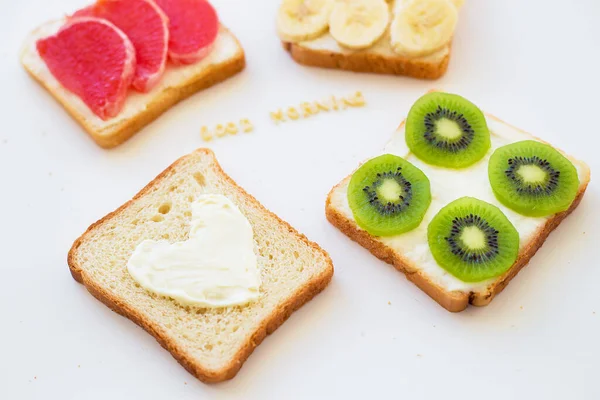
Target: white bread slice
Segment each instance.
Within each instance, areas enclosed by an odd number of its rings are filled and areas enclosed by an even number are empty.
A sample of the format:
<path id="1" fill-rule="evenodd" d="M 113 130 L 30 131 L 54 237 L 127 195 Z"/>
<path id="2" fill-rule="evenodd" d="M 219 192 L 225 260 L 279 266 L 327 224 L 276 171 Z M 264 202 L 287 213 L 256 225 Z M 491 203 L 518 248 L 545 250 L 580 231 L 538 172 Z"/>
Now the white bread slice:
<path id="1" fill-rule="evenodd" d="M 444 75 L 448 66 L 451 50 L 451 43 L 439 50 L 429 55 L 420 57 L 410 57 L 402 56 L 393 51 L 390 42 L 390 35 L 389 30 L 372 46 L 366 49 L 360 50 L 349 49 L 339 45 L 335 39 L 328 32 L 313 40 L 294 43 L 282 41 L 284 47 L 296 62 L 306 65 L 327 68 L 334 68 L 358 72 L 404 75 L 424 79 L 436 79 Z M 400 6 L 401 0 L 390 1 L 391 11 Z"/>
<path id="2" fill-rule="evenodd" d="M 68 264 L 74 278 L 85 285 L 89 292 L 114 310 L 130 319 L 145 329 L 193 375 L 205 382 L 217 382 L 232 378 L 255 348 L 297 309 L 325 288 L 333 275 L 333 265 L 327 253 L 266 209 L 224 173 L 209 149 L 199 149 L 175 162 L 137 194 L 133 199 L 91 226 L 73 245 L 68 256 Z M 177 241 L 187 240 L 191 215 L 191 202 L 202 193 L 223 194 L 236 204 L 252 225 L 262 283 L 260 299 L 246 306 L 238 306 L 216 309 L 181 306 L 173 300 L 148 292 L 137 284 L 127 271 L 126 264 L 137 244 L 146 239 Z"/>
<path id="3" fill-rule="evenodd" d="M 220 82 L 240 72 L 245 67 L 245 58 L 243 50 L 236 37 L 225 28 L 221 27 L 212 52 L 204 59 L 197 63 L 186 66 L 175 66 L 169 63 L 158 84 L 149 93 L 140 93 L 130 90 L 124 106 L 120 113 L 115 117 L 105 121 L 94 114 L 79 97 L 68 91 L 56 80 L 38 54 L 35 44 L 37 40 L 55 34 L 64 23 L 64 19 L 47 23 L 34 30 L 26 40 L 21 55 L 21 62 L 28 73 L 47 89 L 100 146 L 110 148 L 119 145 L 178 102 L 201 90 Z"/>
<path id="4" fill-rule="evenodd" d="M 487 177 L 487 167 L 490 156 L 495 148 L 513 142 L 525 140 L 541 140 L 490 115 L 486 115 L 492 138 L 492 148 L 484 158 L 473 166 L 463 170 L 455 170 L 437 167 L 426 164 L 409 151 L 404 140 L 404 121 L 400 126 L 389 143 L 384 152 L 402 156 L 424 171 L 431 182 L 432 202 L 420 226 L 412 231 L 392 237 L 375 237 L 360 228 L 355 222 L 347 200 L 347 189 L 351 174 L 332 189 L 328 196 L 326 206 L 326 214 L 329 221 L 352 239 L 360 244 L 377 257 L 391 264 L 441 305 L 449 311 L 456 312 L 464 310 L 470 303 L 477 306 L 487 305 L 529 261 L 550 234 L 568 214 L 576 208 L 582 198 L 590 179 L 590 170 L 586 164 L 567 155 L 578 170 L 580 185 L 577 197 L 567 211 L 549 217 L 537 218 L 525 217 L 503 206 L 494 196 Z M 473 284 L 462 282 L 444 270 L 435 262 L 427 243 L 427 225 L 441 208 L 452 201 L 463 196 L 475 197 L 498 206 L 519 231 L 520 239 L 520 250 L 517 260 L 506 273 L 496 278 Z"/>

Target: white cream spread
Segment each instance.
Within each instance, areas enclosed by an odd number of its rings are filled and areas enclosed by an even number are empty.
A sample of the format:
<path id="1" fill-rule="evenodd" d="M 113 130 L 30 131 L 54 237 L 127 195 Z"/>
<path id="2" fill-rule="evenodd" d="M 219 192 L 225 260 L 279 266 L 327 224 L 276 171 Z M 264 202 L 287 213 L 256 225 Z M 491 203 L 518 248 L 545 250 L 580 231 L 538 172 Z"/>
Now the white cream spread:
<path id="1" fill-rule="evenodd" d="M 466 196 L 474 197 L 499 207 L 516 228 L 520 236 L 520 250 L 546 223 L 547 217 L 536 218 L 523 216 L 507 208 L 496 199 L 489 183 L 487 169 L 489 158 L 496 148 L 518 141 L 535 139 L 529 135 L 491 117 L 487 116 L 486 120 L 491 133 L 492 147 L 485 157 L 477 163 L 465 169 L 454 170 L 430 165 L 422 161 L 409 151 L 405 141 L 404 124 L 396 131 L 392 139 L 385 148 L 384 153 L 391 153 L 405 158 L 423 171 L 431 182 L 432 202 L 421 224 L 415 230 L 396 236 L 376 238 L 391 248 L 408 260 L 411 265 L 424 272 L 432 281 L 449 291 L 480 292 L 496 279 L 473 283 L 463 282 L 449 273 L 437 264 L 429 248 L 427 240 L 427 228 L 431 220 L 442 207 L 459 198 Z M 347 218 L 354 219 L 347 200 L 347 187 L 349 179 L 343 182 L 343 190 L 334 191 L 332 202 L 342 211 Z M 574 163 L 578 171 L 580 180 L 583 180 L 585 172 L 578 163 Z"/>
<path id="2" fill-rule="evenodd" d="M 357 50 L 349 49 L 339 45 L 337 41 L 328 33 L 325 34 L 313 40 L 300 42 L 299 44 L 304 47 L 319 51 L 328 51 L 333 53 L 350 54 L 365 52 L 373 54 L 378 54 L 384 56 L 397 55 L 392 48 L 390 41 L 390 35 L 388 30 L 375 44 L 373 44 L 370 48 L 362 50 Z M 450 46 L 445 46 L 445 47 L 429 55 L 417 57 L 413 57 L 412 59 L 419 60 L 426 62 L 436 62 L 442 59 L 448 55 L 450 51 Z"/>
<path id="3" fill-rule="evenodd" d="M 192 205 L 192 214 L 189 237 L 186 241 L 171 243 L 164 241 L 145 240 L 137 246 L 126 266 L 130 274 L 142 287 L 152 292 L 172 298 L 185 305 L 208 307 L 221 307 L 246 304 L 259 298 L 261 280 L 254 248 L 253 231 L 251 225 L 239 209 L 225 196 L 214 194 L 206 194 L 199 197 Z"/>
<path id="4" fill-rule="evenodd" d="M 64 19 L 47 23 L 31 33 L 26 40 L 21 55 L 22 62 L 33 75 L 39 80 L 64 103 L 68 103 L 73 110 L 84 118 L 87 125 L 100 132 L 112 125 L 118 124 L 135 116 L 146 109 L 158 94 L 171 88 L 181 86 L 185 82 L 211 66 L 222 63 L 232 58 L 238 52 L 239 47 L 234 37 L 222 28 L 219 33 L 210 54 L 205 58 L 194 64 L 183 66 L 175 66 L 170 64 L 166 67 L 163 75 L 155 87 L 147 93 L 141 93 L 130 90 L 123 108 L 116 117 L 104 121 L 91 111 L 87 105 L 76 95 L 68 91 L 56 80 L 39 55 L 36 48 L 37 40 L 53 35 L 65 24 Z"/>

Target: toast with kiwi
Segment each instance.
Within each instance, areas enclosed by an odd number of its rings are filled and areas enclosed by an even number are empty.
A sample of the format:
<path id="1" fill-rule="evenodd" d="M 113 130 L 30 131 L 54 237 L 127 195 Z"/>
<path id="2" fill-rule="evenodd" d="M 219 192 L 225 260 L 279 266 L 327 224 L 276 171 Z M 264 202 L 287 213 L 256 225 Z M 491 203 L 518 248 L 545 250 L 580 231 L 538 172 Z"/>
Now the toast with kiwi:
<path id="1" fill-rule="evenodd" d="M 580 203 L 590 179 L 589 166 L 537 138 L 490 115 L 482 113 L 476 105 L 457 95 L 431 91 L 415 103 L 382 154 L 367 161 L 332 189 L 326 200 L 326 216 L 331 223 L 377 257 L 391 264 L 449 312 L 463 311 L 468 305 L 483 306 L 488 304 L 530 260 L 548 236 Z"/>
<path id="2" fill-rule="evenodd" d="M 263 206 L 234 182 L 220 167 L 211 150 L 199 149 L 175 162 L 145 187 L 131 200 L 89 227 L 85 233 L 75 241 L 68 255 L 68 265 L 75 280 L 83 284 L 90 293 L 116 312 L 130 319 L 151 334 L 183 366 L 194 376 L 205 382 L 218 382 L 234 377 L 245 361 L 266 336 L 274 331 L 296 310 L 323 290 L 332 278 L 333 266 L 327 253 Z M 237 207 L 250 223 L 254 236 L 254 248 L 261 282 L 258 299 L 244 305 L 210 308 L 181 304 L 174 300 L 145 289 L 128 272 L 128 262 L 139 243 L 148 240 L 166 240 L 171 243 L 188 240 L 194 201 L 207 194 L 226 196 Z"/>
<path id="3" fill-rule="evenodd" d="M 424 79 L 436 79 L 444 75 L 448 67 L 451 51 L 452 40 L 458 17 L 458 11 L 464 0 L 413 0 L 409 2 L 401 0 L 360 0 L 344 1 L 322 0 L 311 1 L 299 0 L 282 0 L 277 20 L 278 33 L 284 47 L 296 62 L 303 65 L 360 72 L 401 75 Z"/>

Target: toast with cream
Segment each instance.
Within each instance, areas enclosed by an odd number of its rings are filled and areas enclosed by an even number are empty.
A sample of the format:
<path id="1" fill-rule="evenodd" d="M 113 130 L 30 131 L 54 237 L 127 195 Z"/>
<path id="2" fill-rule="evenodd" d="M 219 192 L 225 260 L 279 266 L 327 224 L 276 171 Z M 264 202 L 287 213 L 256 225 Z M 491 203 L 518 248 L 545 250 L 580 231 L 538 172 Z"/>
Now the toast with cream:
<path id="1" fill-rule="evenodd" d="M 105 148 L 112 148 L 125 141 L 145 126 L 157 118 L 175 104 L 201 90 L 227 79 L 241 71 L 245 65 L 245 58 L 243 50 L 237 39 L 228 29 L 221 25 L 217 37 L 210 53 L 200 61 L 187 65 L 167 65 L 161 78 L 151 90 L 145 93 L 129 90 L 123 106 L 117 116 L 104 120 L 92 112 L 88 106 L 76 95 L 65 89 L 52 74 L 40 56 L 36 48 L 36 42 L 40 39 L 53 35 L 64 25 L 64 20 L 46 23 L 35 30 L 26 39 L 21 55 L 21 62 L 28 73 L 46 89 L 85 130 L 97 144 Z"/>
<path id="2" fill-rule="evenodd" d="M 266 209 L 224 173 L 210 150 L 200 149 L 175 162 L 144 188 L 131 200 L 90 227 L 73 245 L 68 256 L 68 264 L 74 279 L 85 285 L 89 292 L 112 309 L 144 328 L 192 374 L 204 382 L 216 382 L 233 378 L 252 351 L 296 310 L 326 287 L 333 275 L 333 265 L 327 253 Z"/>
<path id="3" fill-rule="evenodd" d="M 280 9 L 278 19 L 278 32 L 284 48 L 296 62 L 304 65 L 361 72 L 402 75 L 425 79 L 436 79 L 445 74 L 450 59 L 452 39 L 462 0 L 394 0 L 386 2 L 382 0 L 284 0 Z"/>
<path id="4" fill-rule="evenodd" d="M 550 215 L 539 217 L 525 216 L 505 206 L 496 198 L 488 180 L 488 163 L 493 152 L 501 146 L 528 140 L 543 141 L 486 113 L 485 118 L 490 133 L 491 147 L 482 159 L 467 168 L 459 169 L 446 168 L 429 164 L 420 159 L 408 147 L 405 138 L 406 121 L 402 122 L 383 152 L 401 157 L 421 170 L 429 178 L 431 190 L 431 202 L 422 220 L 416 228 L 400 234 L 388 236 L 374 236 L 359 226 L 349 205 L 348 188 L 352 175 L 344 179 L 331 190 L 326 201 L 326 216 L 331 223 L 352 239 L 364 247 L 377 257 L 391 264 L 432 298 L 449 311 L 456 312 L 464 310 L 468 305 L 483 306 L 488 304 L 530 260 L 551 232 L 577 207 L 583 196 L 590 179 L 590 170 L 586 164 L 570 156 L 566 156 L 575 167 L 579 182 L 575 197 L 566 210 Z M 428 245 L 428 225 L 441 209 L 455 200 L 466 196 L 482 200 L 500 209 L 518 232 L 518 251 L 514 262 L 502 275 L 476 282 L 465 282 L 440 266 Z"/>

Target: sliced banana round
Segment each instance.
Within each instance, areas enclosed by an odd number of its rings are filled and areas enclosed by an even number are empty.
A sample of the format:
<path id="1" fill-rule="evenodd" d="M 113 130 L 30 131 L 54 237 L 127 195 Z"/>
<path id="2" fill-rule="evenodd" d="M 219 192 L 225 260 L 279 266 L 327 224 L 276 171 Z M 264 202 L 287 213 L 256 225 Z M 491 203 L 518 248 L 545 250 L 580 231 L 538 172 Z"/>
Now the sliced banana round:
<path id="1" fill-rule="evenodd" d="M 389 22 L 389 7 L 385 0 L 348 0 L 336 2 L 329 20 L 329 27 L 330 33 L 337 42 L 342 46 L 353 49 L 361 49 L 368 48 L 380 38 L 385 32 Z"/>
<path id="2" fill-rule="evenodd" d="M 285 41 L 292 42 L 304 41 L 314 39 L 326 32 L 328 28 L 330 15 L 334 4 L 334 0 L 283 0 L 277 15 L 277 28 L 280 38 Z"/>
<path id="3" fill-rule="evenodd" d="M 458 15 L 457 9 L 451 0 L 411 0 L 398 9 L 397 13 L 393 19 L 390 27 L 391 45 L 396 53 L 414 57 L 428 55 L 444 47 L 452 38 L 456 26 Z"/>
<path id="4" fill-rule="evenodd" d="M 462 7 L 465 1 L 466 0 L 452 0 L 452 2 L 455 6 L 458 9 Z"/>

